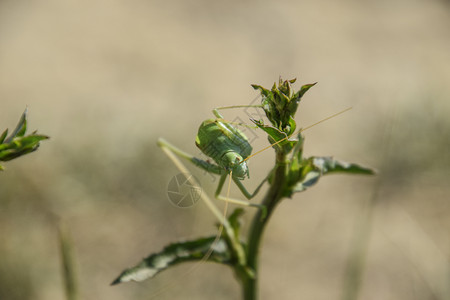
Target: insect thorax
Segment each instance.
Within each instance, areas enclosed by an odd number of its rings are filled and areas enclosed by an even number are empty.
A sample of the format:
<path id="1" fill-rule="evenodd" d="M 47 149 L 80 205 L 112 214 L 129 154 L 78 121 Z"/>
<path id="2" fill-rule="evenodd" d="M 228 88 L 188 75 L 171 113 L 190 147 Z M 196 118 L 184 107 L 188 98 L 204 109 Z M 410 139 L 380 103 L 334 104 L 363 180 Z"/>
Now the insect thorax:
<path id="1" fill-rule="evenodd" d="M 228 124 L 218 120 L 210 119 L 205 121 L 200 125 L 196 139 L 196 144 L 204 154 L 211 158 L 221 167 L 227 170 L 232 170 L 235 177 L 242 178 L 249 173 L 245 162 L 241 162 L 251 154 L 252 148 L 244 134 L 239 130 Z"/>

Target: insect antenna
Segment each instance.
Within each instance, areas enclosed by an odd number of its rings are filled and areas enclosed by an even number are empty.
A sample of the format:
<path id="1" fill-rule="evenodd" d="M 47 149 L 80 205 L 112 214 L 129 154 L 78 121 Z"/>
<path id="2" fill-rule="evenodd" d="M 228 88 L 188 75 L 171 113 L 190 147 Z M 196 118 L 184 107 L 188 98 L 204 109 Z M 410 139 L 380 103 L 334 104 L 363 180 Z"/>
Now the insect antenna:
<path id="1" fill-rule="evenodd" d="M 206 262 L 209 258 L 214 250 L 214 248 L 219 241 L 220 238 L 223 232 L 224 227 L 223 222 L 221 222 L 218 229 L 218 232 L 208 251 L 203 257 L 201 261 L 202 262 Z M 228 182 L 226 198 L 228 199 L 230 194 L 231 185 L 232 179 L 232 170 L 230 170 L 229 177 L 229 182 Z M 225 203 L 223 213 L 223 219 L 226 220 L 229 202 L 225 200 Z"/>
<path id="2" fill-rule="evenodd" d="M 243 108 L 253 107 L 256 108 L 261 108 L 264 106 L 260 104 L 257 105 L 236 105 L 220 107 L 216 108 L 218 110 L 226 109 Z"/>
<path id="3" fill-rule="evenodd" d="M 346 109 L 334 114 L 319 121 L 315 123 L 304 128 L 302 128 L 290 135 L 256 152 L 246 158 L 242 161 L 239 163 L 242 163 L 262 152 L 282 142 L 287 139 L 291 138 L 292 136 L 296 135 L 319 124 L 335 117 L 348 111 L 352 109 L 352 107 L 350 107 Z"/>

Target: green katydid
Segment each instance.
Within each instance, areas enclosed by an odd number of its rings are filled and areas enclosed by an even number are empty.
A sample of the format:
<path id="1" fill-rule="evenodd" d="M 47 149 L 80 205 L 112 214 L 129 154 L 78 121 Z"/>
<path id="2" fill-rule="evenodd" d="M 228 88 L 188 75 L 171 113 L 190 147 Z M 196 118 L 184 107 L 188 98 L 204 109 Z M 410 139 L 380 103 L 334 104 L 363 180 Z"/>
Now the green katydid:
<path id="1" fill-rule="evenodd" d="M 179 149 L 160 137 L 157 144 L 167 153 L 173 153 L 189 161 L 198 167 L 210 173 L 220 175 L 220 179 L 215 193 L 215 197 L 220 200 L 243 205 L 260 207 L 259 205 L 251 204 L 242 200 L 232 199 L 220 195 L 227 176 L 230 175 L 232 179 L 246 198 L 251 199 L 256 195 L 266 180 L 265 178 L 254 192 L 250 193 L 241 182 L 246 176 L 250 177 L 246 160 L 251 155 L 252 147 L 244 133 L 229 122 L 225 120 L 218 110 L 225 109 L 243 107 L 261 107 L 261 105 L 248 105 L 244 106 L 233 106 L 217 108 L 212 111 L 216 118 L 206 120 L 200 125 L 195 142 L 198 148 L 207 156 L 214 160 L 215 164 L 197 158 Z M 178 167 L 179 164 L 173 159 L 173 155 L 168 155 Z"/>

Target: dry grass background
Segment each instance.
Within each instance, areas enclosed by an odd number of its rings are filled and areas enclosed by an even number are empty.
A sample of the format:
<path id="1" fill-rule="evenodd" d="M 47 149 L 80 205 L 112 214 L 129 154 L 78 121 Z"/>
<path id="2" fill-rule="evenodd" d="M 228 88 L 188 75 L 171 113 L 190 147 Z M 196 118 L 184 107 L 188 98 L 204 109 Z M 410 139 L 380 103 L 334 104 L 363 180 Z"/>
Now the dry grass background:
<path id="1" fill-rule="evenodd" d="M 444 1 L 230 1 L 73 1 L 32 1 L 0 0 L 0 128 L 13 127 L 25 107 L 29 106 L 29 126 L 51 136 L 38 152 L 7 164 L 7 172 L 0 173 L 0 299 L 63 299 L 55 223 L 59 217 L 69 225 L 74 240 L 82 299 L 149 299 L 158 292 L 154 299 L 237 299 L 240 292 L 231 272 L 222 266 L 205 265 L 193 273 L 183 274 L 190 266 L 180 266 L 141 284 L 108 285 L 120 271 L 170 242 L 214 233 L 213 219 L 202 204 L 190 209 L 177 209 L 168 202 L 165 192 L 168 181 L 178 172 L 154 144 L 160 135 L 190 152 L 198 153 L 193 142 L 199 123 L 210 116 L 212 107 L 250 103 L 257 94 L 250 87 L 251 82 L 269 86 L 279 78 L 298 78 L 300 83 L 320 82 L 303 99 L 297 118 L 303 127 L 351 105 L 354 110 L 306 132 L 306 154 L 329 155 L 379 168 L 379 178 L 333 176 L 323 179 L 317 187 L 282 203 L 266 232 L 262 256 L 261 299 L 342 299 L 347 262 L 352 253 L 354 236 L 363 225 L 367 203 L 374 203 L 367 256 L 359 299 L 450 299 L 450 206 L 449 201 L 450 133 L 450 5 Z M 253 179 L 247 184 L 254 187 L 270 166 L 272 153 L 266 152 L 250 163 Z M 207 193 L 214 190 L 212 179 L 197 172 Z M 267 143 L 261 135 L 255 142 L 255 149 Z M 230 119 L 243 112 L 226 112 Z"/>

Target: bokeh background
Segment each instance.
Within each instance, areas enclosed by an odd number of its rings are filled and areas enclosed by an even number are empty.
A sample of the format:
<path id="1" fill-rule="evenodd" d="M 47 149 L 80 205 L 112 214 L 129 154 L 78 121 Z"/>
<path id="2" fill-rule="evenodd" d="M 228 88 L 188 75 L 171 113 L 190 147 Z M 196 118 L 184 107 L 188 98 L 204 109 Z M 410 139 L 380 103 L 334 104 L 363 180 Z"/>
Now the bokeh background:
<path id="1" fill-rule="evenodd" d="M 156 146 L 157 137 L 163 137 L 190 153 L 200 154 L 194 143 L 197 128 L 214 107 L 253 103 L 258 95 L 249 85 L 254 83 L 269 87 L 280 78 L 298 78 L 297 88 L 306 83 L 319 82 L 304 96 L 296 120 L 304 127 L 352 105 L 353 110 L 306 131 L 306 155 L 328 155 L 378 168 L 377 177 L 326 176 L 317 186 L 282 203 L 266 230 L 261 261 L 261 299 L 357 299 L 430 299 L 450 299 L 450 120 L 450 2 L 437 0 L 351 1 L 227 1 L 53 0 L 32 1 L 0 0 L 0 129 L 13 128 L 28 105 L 30 129 L 52 136 L 37 152 L 6 164 L 7 170 L 0 175 L 0 299 L 64 299 L 56 225 L 62 219 L 72 233 L 81 299 L 238 299 L 241 293 L 231 271 L 222 266 L 206 264 L 189 273 L 190 265 L 175 267 L 144 283 L 108 286 L 121 271 L 170 242 L 215 234 L 214 219 L 202 203 L 186 210 L 175 207 L 166 198 L 167 183 L 179 172 Z M 272 165 L 273 153 L 269 150 L 250 161 L 252 178 L 245 184 L 254 188 Z M 212 193 L 218 180 L 191 168 L 206 192 Z M 244 111 L 225 111 L 225 118 L 249 120 Z M 253 143 L 255 149 L 267 145 L 265 137 L 259 133 Z M 253 212 L 248 210 L 243 224 L 246 228 Z"/>

